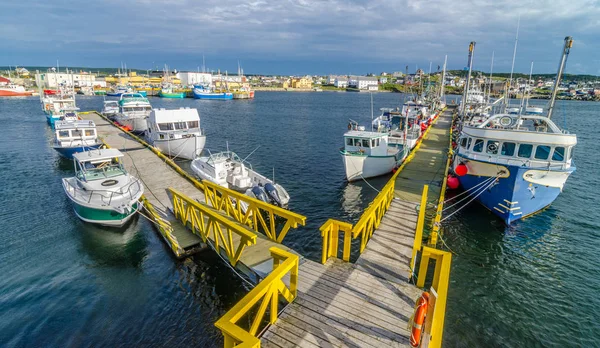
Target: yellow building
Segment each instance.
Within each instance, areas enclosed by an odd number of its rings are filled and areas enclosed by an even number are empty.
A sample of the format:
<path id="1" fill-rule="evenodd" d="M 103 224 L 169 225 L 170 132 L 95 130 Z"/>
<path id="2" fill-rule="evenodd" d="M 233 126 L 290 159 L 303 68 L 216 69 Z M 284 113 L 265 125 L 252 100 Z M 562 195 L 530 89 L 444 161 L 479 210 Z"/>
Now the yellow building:
<path id="1" fill-rule="evenodd" d="M 307 78 L 294 78 L 286 80 L 283 84 L 283 88 L 305 89 L 311 89 L 312 87 L 312 80 Z"/>
<path id="2" fill-rule="evenodd" d="M 157 85 L 164 83 L 163 78 L 159 77 L 154 77 L 140 76 L 135 72 L 130 72 L 128 76 L 106 76 L 105 80 L 107 84 L 129 85 L 134 86 Z M 171 83 L 176 84 L 180 84 L 180 79 L 172 77 L 171 79 Z"/>

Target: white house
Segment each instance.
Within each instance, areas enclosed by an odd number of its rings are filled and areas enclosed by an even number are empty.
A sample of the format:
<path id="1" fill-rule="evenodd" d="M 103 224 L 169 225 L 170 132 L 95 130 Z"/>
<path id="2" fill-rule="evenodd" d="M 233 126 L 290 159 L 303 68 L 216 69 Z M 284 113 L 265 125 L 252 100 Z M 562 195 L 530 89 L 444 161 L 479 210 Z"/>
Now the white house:
<path id="1" fill-rule="evenodd" d="M 369 85 L 374 85 L 377 89 L 378 87 L 378 79 L 375 77 L 369 77 L 360 76 L 356 77 L 352 77 L 349 79 L 348 86 L 354 88 L 361 89 L 365 89 L 363 90 L 369 89 Z"/>
<path id="2" fill-rule="evenodd" d="M 383 76 L 379 78 L 379 82 L 380 84 L 384 84 L 388 82 L 388 77 Z"/>
<path id="3" fill-rule="evenodd" d="M 43 73 L 36 73 L 35 77 L 37 86 L 52 88 L 56 88 L 60 85 L 63 85 L 73 87 L 92 87 L 96 85 L 95 80 L 96 76 L 94 74 L 82 72 L 83 73 L 63 72 L 47 72 Z"/>
<path id="4" fill-rule="evenodd" d="M 180 79 L 182 86 L 203 85 L 212 85 L 212 76 L 210 73 L 196 72 L 177 72 L 176 77 Z"/>
<path id="5" fill-rule="evenodd" d="M 366 89 L 369 91 L 378 91 L 378 85 L 369 84 Z"/>
<path id="6" fill-rule="evenodd" d="M 344 77 L 337 77 L 334 82 L 334 86 L 338 88 L 347 88 L 348 86 L 348 79 Z"/>

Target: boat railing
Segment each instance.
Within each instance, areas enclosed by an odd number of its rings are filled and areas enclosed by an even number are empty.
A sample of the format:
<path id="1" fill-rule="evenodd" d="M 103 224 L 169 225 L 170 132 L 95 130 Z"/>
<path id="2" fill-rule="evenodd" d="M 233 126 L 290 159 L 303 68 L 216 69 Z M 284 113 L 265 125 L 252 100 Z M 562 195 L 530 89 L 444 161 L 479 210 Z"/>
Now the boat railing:
<path id="1" fill-rule="evenodd" d="M 83 198 L 87 197 L 87 203 L 91 203 L 93 197 L 99 197 L 102 203 L 109 205 L 113 204 L 113 199 L 124 197 L 129 197 L 130 200 L 138 196 L 139 193 L 143 192 L 142 185 L 140 179 L 134 178 L 133 182 L 132 182 L 126 186 L 126 189 L 123 187 L 117 191 L 101 190 L 85 190 L 74 186 L 69 183 L 69 190 L 73 192 L 73 196 L 76 197 L 78 193 Z"/>

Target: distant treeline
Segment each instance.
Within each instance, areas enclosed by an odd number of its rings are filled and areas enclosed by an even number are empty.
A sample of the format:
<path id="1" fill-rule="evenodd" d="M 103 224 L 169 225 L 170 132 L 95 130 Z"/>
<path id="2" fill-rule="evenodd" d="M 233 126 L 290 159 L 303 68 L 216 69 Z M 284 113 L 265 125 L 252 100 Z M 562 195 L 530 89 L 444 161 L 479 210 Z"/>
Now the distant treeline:
<path id="1" fill-rule="evenodd" d="M 593 75 L 583 75 L 563 74 L 563 81 L 585 82 L 594 81 L 600 80 L 600 77 Z M 550 74 L 532 74 L 532 79 L 553 80 L 556 75 L 554 72 Z M 464 70 L 451 70 L 447 72 L 452 76 L 466 77 L 468 71 Z M 505 78 L 510 78 L 510 73 L 498 73 L 494 72 L 492 77 Z M 523 78 L 527 79 L 529 76 L 528 74 L 518 73 L 514 73 L 512 78 Z M 477 76 L 480 74 L 484 76 L 489 76 L 489 72 L 477 71 L 473 71 L 471 76 Z"/>

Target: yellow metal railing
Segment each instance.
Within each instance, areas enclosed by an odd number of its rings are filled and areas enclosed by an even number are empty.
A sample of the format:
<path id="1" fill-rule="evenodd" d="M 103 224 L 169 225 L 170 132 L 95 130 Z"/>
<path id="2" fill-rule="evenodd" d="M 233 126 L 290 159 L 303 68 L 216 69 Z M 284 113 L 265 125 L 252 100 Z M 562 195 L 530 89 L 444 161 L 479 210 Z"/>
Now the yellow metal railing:
<path id="1" fill-rule="evenodd" d="M 360 253 L 363 252 L 374 231 L 378 228 L 382 218 L 389 207 L 394 197 L 395 180 L 390 180 L 363 213 L 358 221 L 352 229 L 352 237 L 357 239 L 360 235 L 361 240 L 360 245 Z"/>
<path id="2" fill-rule="evenodd" d="M 273 271 L 245 296 L 230 310 L 214 324 L 224 334 L 224 348 L 240 347 L 248 348 L 260 347 L 260 341 L 256 335 L 268 308 L 269 312 L 268 324 L 274 324 L 277 319 L 280 294 L 288 302 L 292 302 L 297 296 L 298 273 L 299 259 L 297 255 L 287 252 L 276 247 L 271 247 L 270 251 L 273 258 Z M 243 317 L 248 319 L 244 321 L 249 322 L 249 328 L 244 328 L 238 324 Z M 289 287 L 284 283 L 284 279 L 289 273 Z M 258 309 L 254 311 L 259 303 Z"/>
<path id="3" fill-rule="evenodd" d="M 448 148 L 447 161 L 443 180 L 439 198 L 437 206 L 436 211 L 432 224 L 432 228 L 428 243 L 429 245 L 434 246 L 437 244 L 438 235 L 441 228 L 441 221 L 447 185 L 447 181 L 453 152 L 452 151 L 452 135 L 453 133 L 451 124 L 449 131 L 449 141 Z"/>
<path id="4" fill-rule="evenodd" d="M 428 271 L 430 260 L 435 260 L 435 268 L 431 286 L 428 309 L 425 321 L 425 332 L 421 343 L 421 347 L 437 348 L 441 347 L 443 332 L 449 283 L 452 254 L 449 252 L 423 246 L 421 253 L 421 257 L 418 275 L 417 286 L 421 288 L 425 286 L 426 276 Z"/>
<path id="5" fill-rule="evenodd" d="M 320 228 L 321 234 L 323 240 L 322 257 L 321 261 L 323 265 L 331 257 L 338 257 L 339 232 L 344 232 L 343 247 L 343 254 L 342 259 L 347 262 L 349 261 L 351 248 L 352 230 L 352 224 L 332 219 L 328 219 Z"/>
<path id="6" fill-rule="evenodd" d="M 416 229 L 415 233 L 411 259 L 410 264 L 411 277 L 414 273 L 416 268 L 416 259 L 418 251 L 421 249 L 423 232 L 424 227 L 425 223 L 425 215 L 427 207 L 427 203 L 428 191 L 429 185 L 424 185 L 422 196 L 420 203 Z"/>
<path id="7" fill-rule="evenodd" d="M 179 258 L 185 255 L 185 251 L 180 245 L 176 237 L 173 233 L 173 229 L 170 223 L 162 218 L 155 209 L 153 205 L 142 194 L 141 200 L 145 209 L 148 213 L 150 218 L 154 221 L 159 231 L 176 256 Z"/>
<path id="8" fill-rule="evenodd" d="M 305 225 L 306 221 L 306 217 L 288 210 L 264 202 L 233 190 L 229 189 L 203 179 L 203 184 L 206 203 L 216 209 L 224 212 L 237 221 L 252 228 L 258 233 L 261 228 L 268 238 L 278 243 L 282 242 L 284 238 L 291 228 L 297 228 L 298 224 Z M 285 219 L 285 224 L 279 229 L 275 219 Z M 263 214 L 266 214 L 266 219 Z"/>
<path id="9" fill-rule="evenodd" d="M 176 218 L 180 219 L 184 225 L 190 225 L 192 232 L 200 236 L 205 244 L 210 238 L 217 252 L 224 251 L 230 263 L 234 266 L 237 264 L 245 247 L 256 244 L 256 234 L 210 207 L 202 203 L 196 201 L 186 196 L 173 188 L 168 188 L 172 196 L 174 214 Z"/>

